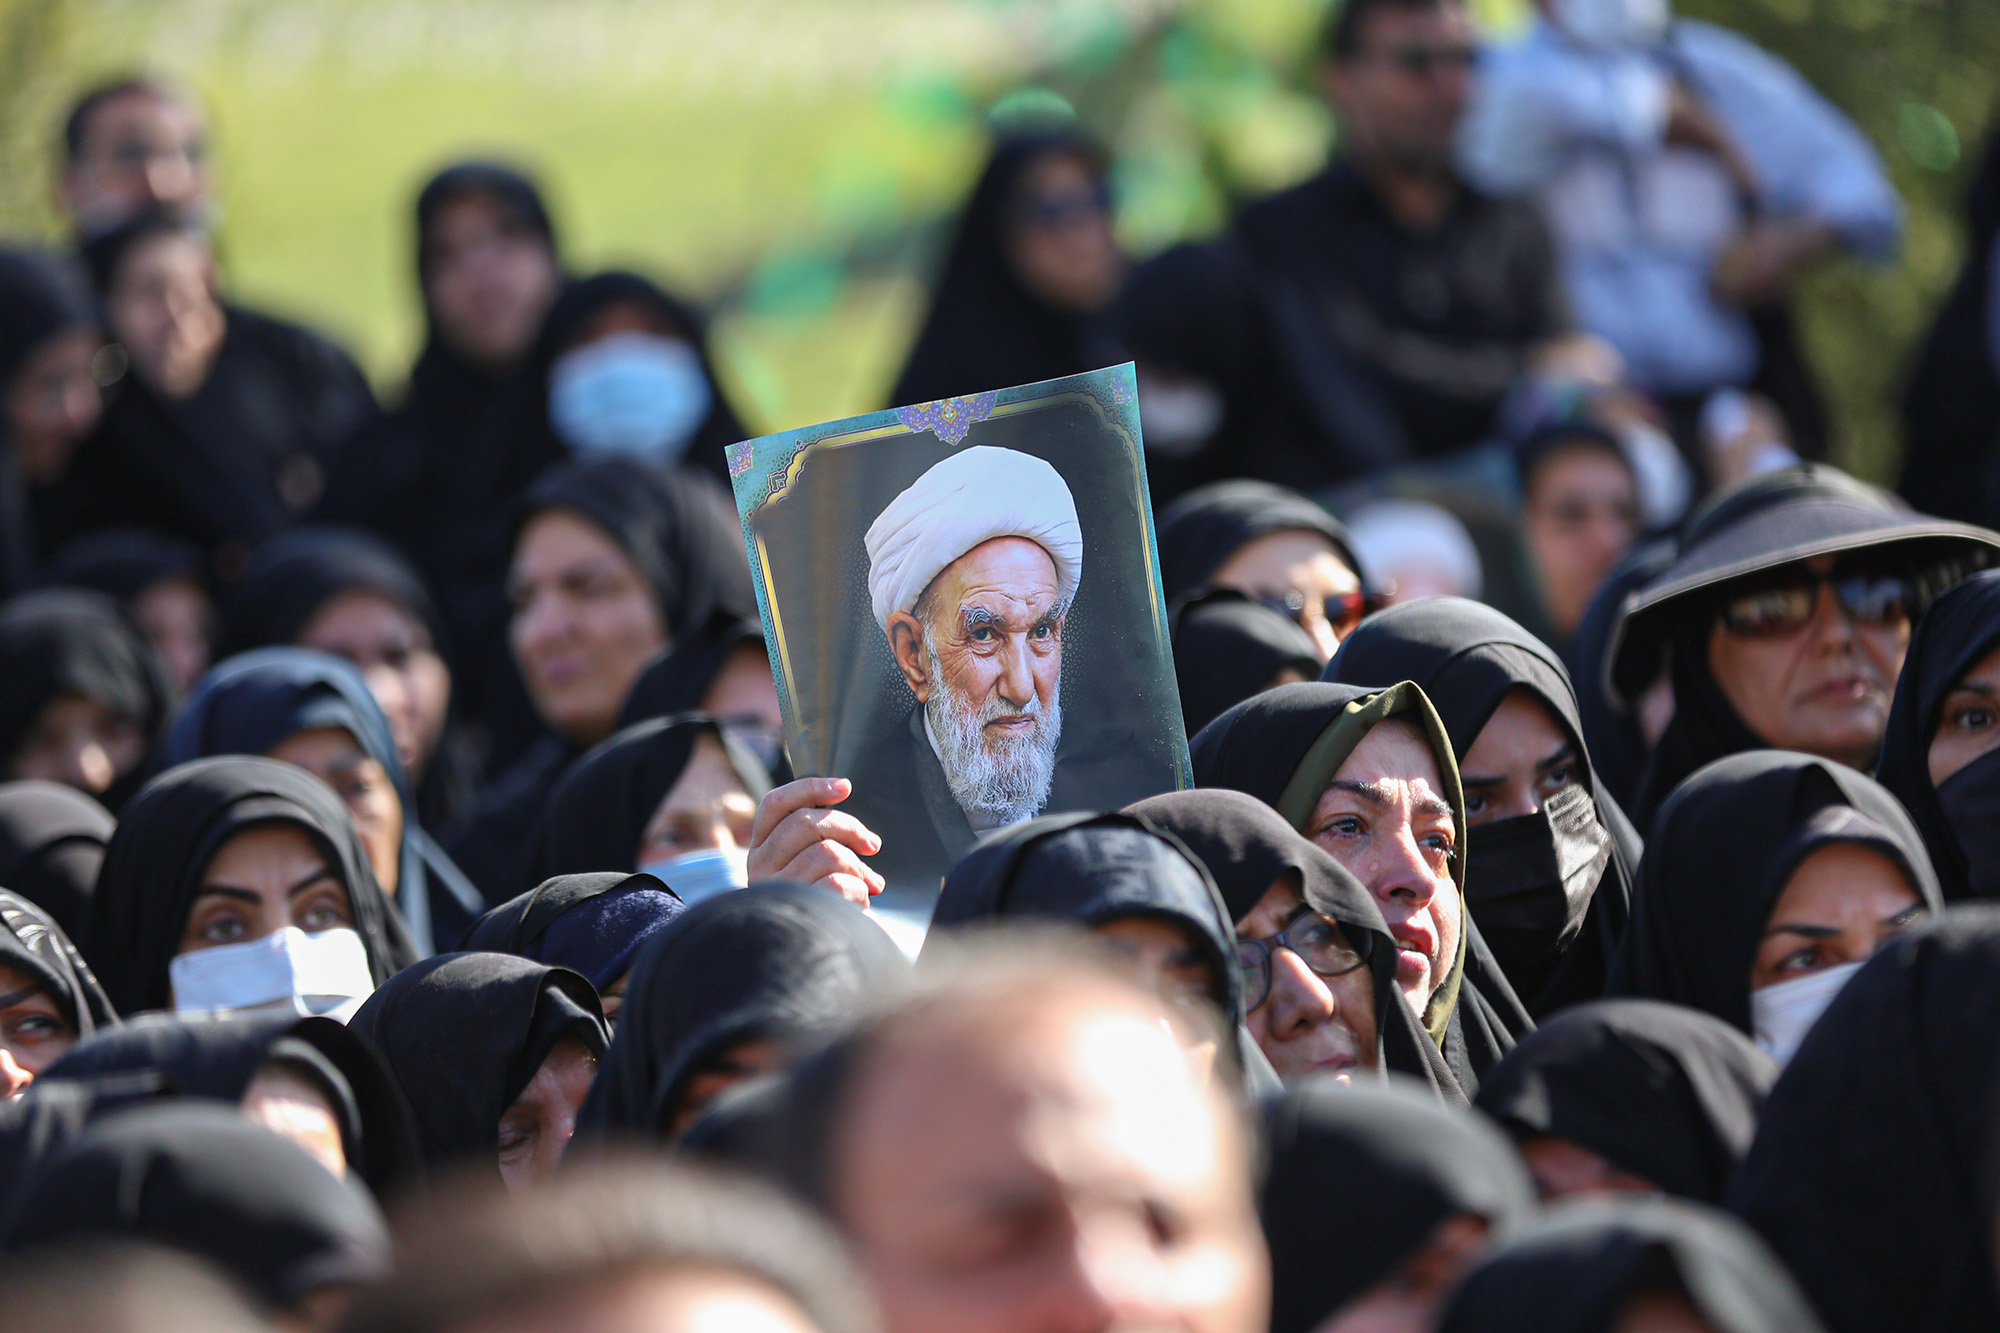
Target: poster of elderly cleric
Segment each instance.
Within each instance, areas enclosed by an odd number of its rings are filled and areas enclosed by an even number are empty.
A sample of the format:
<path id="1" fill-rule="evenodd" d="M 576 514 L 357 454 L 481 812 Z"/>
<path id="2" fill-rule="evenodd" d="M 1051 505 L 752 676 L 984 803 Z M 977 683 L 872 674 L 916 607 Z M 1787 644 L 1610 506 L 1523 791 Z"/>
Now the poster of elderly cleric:
<path id="1" fill-rule="evenodd" d="M 893 410 L 764 437 L 733 446 L 728 459 L 786 720 L 788 746 L 797 773 L 850 777 L 855 791 L 842 806 L 880 835 L 884 848 L 869 862 L 890 882 L 880 907 L 925 913 L 943 873 L 983 830 L 1060 809 L 1106 809 L 1191 783 L 1167 636 L 1141 446 L 1133 369 L 1127 365 L 1058 380 Z"/>

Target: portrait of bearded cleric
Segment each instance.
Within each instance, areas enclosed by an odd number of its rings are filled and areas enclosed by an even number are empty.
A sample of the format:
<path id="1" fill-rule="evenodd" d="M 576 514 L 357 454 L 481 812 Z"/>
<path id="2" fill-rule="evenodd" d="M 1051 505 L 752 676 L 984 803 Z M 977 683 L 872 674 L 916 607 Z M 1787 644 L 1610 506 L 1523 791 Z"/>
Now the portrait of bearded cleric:
<path id="1" fill-rule="evenodd" d="M 1187 783 L 1135 412 L 1117 389 L 1129 366 L 952 403 L 975 419 L 943 432 L 920 428 L 945 404 L 853 419 L 752 443 L 762 463 L 737 477 L 787 721 L 787 745 L 797 774 L 848 777 L 853 791 L 838 807 L 881 839 L 868 864 L 889 882 L 877 905 L 925 915 L 943 872 L 986 831 L 1059 810 L 1109 808 Z"/>

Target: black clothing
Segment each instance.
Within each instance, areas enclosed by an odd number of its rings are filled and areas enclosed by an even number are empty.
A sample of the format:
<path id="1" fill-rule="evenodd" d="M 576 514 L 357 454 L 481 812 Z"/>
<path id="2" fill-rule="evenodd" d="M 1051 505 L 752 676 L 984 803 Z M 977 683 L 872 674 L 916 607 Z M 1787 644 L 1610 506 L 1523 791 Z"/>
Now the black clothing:
<path id="1" fill-rule="evenodd" d="M 1667 1200 L 1621 1199 L 1567 1205 L 1553 1209 L 1495 1247 L 1471 1270 L 1445 1307 L 1439 1333 L 1614 1333 L 1628 1303 L 1638 1296 L 1660 1293 L 1684 1297 L 1707 1327 L 1722 1333 L 1821 1333 L 1822 1328 L 1792 1276 L 1757 1236 L 1735 1219 L 1706 1207 Z"/>
<path id="2" fill-rule="evenodd" d="M 1718 1206 L 1756 1131 L 1758 1115 L 1779 1072 L 1776 1063 L 1730 1025 L 1699 1011 L 1652 1000 L 1598 1000 L 1565 1010 L 1522 1040 L 1483 1082 L 1476 1105 L 1520 1141 L 1549 1136 L 1566 1140 L 1673 1195 Z"/>
<path id="3" fill-rule="evenodd" d="M 347 440 L 373 420 L 378 408 L 360 368 L 337 346 L 303 327 L 230 305 L 224 339 L 205 382 L 184 400 L 169 400 L 132 373 L 111 394 L 100 430 L 83 451 L 116 477 L 116 489 L 102 495 L 97 526 L 134 525 L 155 529 L 188 540 L 212 555 L 225 550 L 240 559 L 253 545 L 300 521 L 318 500 Z"/>
<path id="4" fill-rule="evenodd" d="M 0 756 L 9 764 L 29 739 L 47 707 L 68 695 L 82 696 L 137 727 L 146 751 L 137 765 L 97 796 L 114 813 L 150 773 L 171 712 L 170 688 L 157 658 L 131 621 L 104 595 L 77 590 L 53 589 L 21 595 L 0 608 Z"/>
<path id="5" fill-rule="evenodd" d="M 43 572 L 44 582 L 53 586 L 82 588 L 103 593 L 128 609 L 136 598 L 160 584 L 180 579 L 208 592 L 208 572 L 201 552 L 193 544 L 158 532 L 136 528 L 112 528 L 81 536 L 56 550 Z"/>
<path id="6" fill-rule="evenodd" d="M 86 274 L 68 257 L 53 251 L 0 249 L 0 396 L 11 396 L 24 363 L 53 339 L 78 330 L 97 330 L 99 316 Z M 34 585 L 42 561 L 82 526 L 92 491 L 87 468 L 65 467 L 63 475 L 44 484 L 31 481 L 22 470 L 17 444 L 7 438 L 4 415 L 0 415 L 0 595 L 11 595 Z"/>
<path id="7" fill-rule="evenodd" d="M 1313 639 L 1294 620 L 1231 589 L 1217 589 L 1194 597 L 1176 607 L 1171 615 L 1170 634 L 1183 721 L 1190 737 L 1223 711 L 1267 688 L 1281 671 L 1294 671 L 1299 679 L 1316 678 L 1320 667 L 1319 651 Z"/>
<path id="8" fill-rule="evenodd" d="M 1272 1255 L 1272 1333 L 1311 1333 L 1356 1298 L 1396 1274 L 1446 1220 L 1469 1213 L 1503 1232 L 1534 1209 L 1530 1180 L 1509 1144 L 1487 1124 L 1457 1108 L 1443 1107 L 1403 1085 L 1342 1087 L 1325 1080 L 1289 1089 L 1264 1107 L 1267 1165 L 1258 1207 Z M 1351 1213 L 1353 1224 L 1336 1227 L 1334 1218 Z"/>
<path id="9" fill-rule="evenodd" d="M 684 903 L 653 875 L 599 872 L 557 875 L 530 891 L 491 910 L 467 933 L 462 949 L 512 954 L 547 965 L 566 968 L 584 975 L 601 994 L 625 974 L 643 945 L 686 909 Z"/>
<path id="10" fill-rule="evenodd" d="M 1301 531 L 1326 537 L 1343 563 L 1366 581 L 1347 529 L 1316 502 L 1283 487 L 1257 481 L 1237 479 L 1210 484 L 1181 496 L 1160 513 L 1157 539 L 1164 598 L 1171 605 L 1209 585 L 1209 580 L 1247 544 L 1276 532 Z"/>
<path id="11" fill-rule="evenodd" d="M 88 923 L 91 898 L 115 821 L 97 801 L 77 790 L 54 782 L 32 780 L 0 784 L 0 885 L 5 885 L 49 915 L 72 940 L 83 936 Z"/>
<path id="12" fill-rule="evenodd" d="M 1563 654 L 1576 694 L 1581 733 L 1589 752 L 1597 789 L 1609 795 L 1623 809 L 1633 808 L 1650 749 L 1632 707 L 1615 703 L 1605 684 L 1607 648 L 1629 593 L 1652 580 L 1673 563 L 1678 545 L 1672 538 L 1661 538 L 1635 547 L 1616 565 L 1592 599 Z"/>
<path id="13" fill-rule="evenodd" d="M 423 1160 L 435 1172 L 483 1160 L 496 1174 L 501 1119 L 564 1037 L 580 1041 L 593 1057 L 602 1055 L 611 1039 L 596 992 L 585 978 L 571 971 L 499 953 L 453 953 L 434 957 L 400 972 L 376 990 L 355 1014 L 348 1028 L 385 1063 L 409 1106 Z"/>
<path id="14" fill-rule="evenodd" d="M 102 987 L 69 937 L 51 916 L 20 895 L 0 888 L 0 963 L 26 976 L 56 1003 L 82 1038 L 117 1024 L 118 1020 Z"/>
<path id="15" fill-rule="evenodd" d="M 1975 570 L 2000 561 L 2000 533 L 1912 514 L 1890 495 L 1822 464 L 1800 464 L 1756 479 L 1709 501 L 1688 520 L 1673 564 L 1628 596 L 1605 653 L 1605 679 L 1613 698 L 1629 706 L 1657 675 L 1663 657 L 1669 657 L 1677 709 L 1653 754 L 1632 815 L 1643 825 L 1650 822 L 1671 790 L 1697 768 L 1726 755 L 1767 745 L 1738 717 L 1709 668 L 1707 644 L 1722 604 L 1745 577 L 1817 556 L 1865 552 L 1870 563 L 1906 570 L 1929 597 Z M 1667 654 L 1670 642 L 1690 650 Z"/>
<path id="16" fill-rule="evenodd" d="M 1191 753 L 1197 785 L 1228 787 L 1251 794 L 1277 810 L 1294 829 L 1304 832 L 1314 807 L 1343 762 L 1374 724 L 1393 716 L 1412 723 L 1429 741 L 1453 815 L 1454 830 L 1465 830 L 1464 803 L 1450 738 L 1421 688 L 1406 682 L 1383 690 L 1304 681 L 1270 690 L 1225 712 L 1193 739 Z M 1475 1094 L 1479 1077 L 1534 1025 L 1481 938 L 1469 906 L 1462 913 L 1459 952 L 1434 990 L 1422 1023 L 1443 1052 L 1453 1077 L 1468 1096 Z M 1453 856 L 1450 871 L 1464 903 L 1465 857 Z"/>
<path id="17" fill-rule="evenodd" d="M 688 1084 L 707 1061 L 748 1040 L 776 1041 L 795 1055 L 834 1033 L 908 973 L 908 964 L 887 935 L 865 914 L 824 889 L 774 882 L 711 898 L 688 909 L 648 944 L 632 966 L 617 1036 L 577 1119 L 577 1141 L 665 1140 L 674 1128 Z"/>
<path id="18" fill-rule="evenodd" d="M 402 836 L 394 900 L 415 948 L 423 956 L 458 938 L 485 907 L 476 890 L 420 825 L 414 797 L 386 718 L 363 679 L 345 660 L 303 648 L 277 647 L 254 650 L 225 660 L 205 674 L 177 718 L 165 746 L 163 763 L 172 765 L 215 755 L 266 755 L 300 732 L 323 728 L 343 729 L 382 767 L 394 788 L 401 812 Z"/>
<path id="19" fill-rule="evenodd" d="M 100 1121 L 32 1172 L 3 1246 L 11 1250 L 91 1236 L 151 1241 L 195 1254 L 220 1266 L 273 1311 L 287 1310 L 320 1287 L 377 1282 L 390 1270 L 389 1238 L 381 1215 L 364 1190 L 337 1179 L 304 1148 L 220 1105 L 184 1102 L 139 1108 Z"/>
<path id="20" fill-rule="evenodd" d="M 1991 1017 L 2000 1007 L 2000 908 L 1962 905 L 1885 943 L 1837 995 L 1807 1036 L 1767 1101 L 1760 1128 L 1731 1192 L 1731 1204 L 1786 1262 L 1833 1333 L 1902 1328 L 1955 1333 L 2000 1326 L 1993 1276 L 1991 1176 L 1996 1064 L 1989 1058 Z"/>
<path id="21" fill-rule="evenodd" d="M 1703 1010 L 1753 1035 L 1750 976 L 1771 915 L 1789 877 L 1807 856 L 1833 843 L 1855 843 L 1878 852 L 1900 868 L 1923 906 L 1934 912 L 1944 905 L 1924 845 L 1899 802 L 1874 781 L 1835 762 L 1782 751 L 1749 751 L 1708 765 L 1675 790 L 1653 825 L 1632 901 L 1632 919 L 1609 979 L 1608 993 L 1660 999 Z"/>
<path id="22" fill-rule="evenodd" d="M 1574 749 L 1581 797 L 1552 796 L 1536 814 L 1483 824 L 1465 834 L 1467 892 L 1483 936 L 1517 994 L 1537 1020 L 1570 1004 L 1599 996 L 1628 913 L 1632 868 L 1638 864 L 1642 845 L 1612 798 L 1597 788 L 1570 677 L 1555 652 L 1502 613 L 1463 598 L 1433 597 L 1390 608 L 1367 619 L 1343 642 L 1322 678 L 1347 684 L 1377 686 L 1413 679 L 1435 703 L 1460 764 L 1509 692 L 1524 689 L 1565 730 Z"/>
<path id="23" fill-rule="evenodd" d="M 377 984 L 416 959 L 401 923 L 379 888 L 347 813 L 334 792 L 316 777 L 292 765 L 257 757 L 229 756 L 192 761 L 162 773 L 132 798 L 109 845 L 93 900 L 91 922 L 84 948 L 106 982 L 106 990 L 121 1014 L 163 1008 L 170 1004 L 169 964 L 178 952 L 185 925 L 210 861 L 231 836 L 254 827 L 282 824 L 306 834 L 345 889 L 355 925 Z"/>
<path id="24" fill-rule="evenodd" d="M 1923 839 L 1945 901 L 2000 898 L 2000 864 L 1991 841 L 2000 826 L 2000 802 L 1992 798 L 1996 764 L 1993 752 L 1983 754 L 1936 786 L 1930 781 L 1928 755 L 1951 690 L 2000 642 L 2000 572 L 1987 570 L 1973 576 L 1941 596 L 1915 626 L 1897 683 L 1876 772 L 1877 779 L 1902 802 Z"/>
<path id="25" fill-rule="evenodd" d="M 765 650 L 761 623 L 752 618 L 716 626 L 698 640 L 668 648 L 650 662 L 633 686 L 618 721 L 621 731 L 640 722 L 682 713 L 704 711 L 707 692 L 737 649 L 754 646 L 761 655 Z"/>
<path id="26" fill-rule="evenodd" d="M 1294 831 L 1269 805 L 1238 791 L 1201 788 L 1147 798 L 1126 810 L 1176 838 L 1207 868 L 1218 889 L 1233 948 L 1234 924 L 1247 916 L 1281 876 L 1295 876 L 1303 899 L 1317 914 L 1339 923 L 1350 945 L 1365 952 L 1373 981 L 1373 1019 L 1377 1037 L 1375 1067 L 1408 1075 L 1451 1104 L 1463 1104 L 1466 1099 L 1436 1042 L 1426 1034 L 1396 984 L 1397 948 L 1375 902 L 1362 885 L 1329 854 Z"/>
<path id="27" fill-rule="evenodd" d="M 408 1181 L 417 1168 L 416 1148 L 408 1113 L 386 1068 L 345 1026 L 331 1018 L 242 1017 L 197 1019 L 148 1014 L 80 1043 L 41 1075 L 44 1080 L 102 1082 L 111 1076 L 157 1074 L 162 1093 L 239 1104 L 256 1076 L 274 1066 L 319 1088 L 335 1112 L 349 1168 L 379 1197 Z"/>
<path id="28" fill-rule="evenodd" d="M 639 724 L 615 735 L 573 763 L 548 795 L 528 858 L 529 874 L 522 891 L 553 876 L 596 871 L 636 872 L 645 833 L 657 810 L 682 776 L 703 735 L 720 743 L 746 793 L 756 802 L 770 789 L 769 778 L 755 758 L 724 733 L 716 722 L 701 714 L 684 714 Z"/>
<path id="29" fill-rule="evenodd" d="M 1007 253 L 1018 189 L 1028 170 L 1050 155 L 1083 159 L 1101 181 L 1109 171 L 1102 150 L 1072 129 L 1046 129 L 1001 136 L 960 217 L 944 266 L 933 286 L 929 311 L 891 393 L 891 406 L 928 402 L 1080 374 L 1128 359 L 1111 338 L 1106 317 L 1061 310 L 1048 304 L 1025 284 Z"/>

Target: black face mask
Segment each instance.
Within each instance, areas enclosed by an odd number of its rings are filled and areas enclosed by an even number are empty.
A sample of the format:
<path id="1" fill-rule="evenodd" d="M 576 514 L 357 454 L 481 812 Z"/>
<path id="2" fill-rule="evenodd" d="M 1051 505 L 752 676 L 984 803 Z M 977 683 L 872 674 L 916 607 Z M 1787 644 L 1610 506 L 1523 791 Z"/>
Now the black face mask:
<path id="1" fill-rule="evenodd" d="M 1966 862 L 1966 876 L 1972 900 L 2000 900 L 2000 749 L 1976 758 L 1936 788 L 1936 795 L 1943 815 Z"/>
<path id="2" fill-rule="evenodd" d="M 1537 812 L 1480 826 L 1470 832 L 1465 891 L 1474 921 L 1509 979 L 1523 996 L 1538 992 L 1557 959 L 1577 935 L 1611 853 L 1611 839 L 1599 820 L 1594 800 L 1584 786 L 1570 786 L 1548 798 Z"/>

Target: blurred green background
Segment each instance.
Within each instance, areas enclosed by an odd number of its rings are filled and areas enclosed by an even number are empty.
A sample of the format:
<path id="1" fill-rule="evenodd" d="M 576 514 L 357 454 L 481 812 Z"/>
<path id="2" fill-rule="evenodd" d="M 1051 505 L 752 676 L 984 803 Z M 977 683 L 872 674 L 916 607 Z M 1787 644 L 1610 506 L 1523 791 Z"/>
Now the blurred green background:
<path id="1" fill-rule="evenodd" d="M 192 85 L 214 117 L 227 282 L 239 297 L 322 325 L 352 345 L 386 393 L 395 391 L 419 338 L 409 217 L 414 190 L 432 168 L 465 153 L 491 153 L 526 164 L 547 182 L 571 264 L 639 266 L 716 309 L 723 368 L 754 427 L 773 430 L 878 407 L 922 308 L 922 281 L 944 241 L 951 211 L 980 165 L 986 116 L 1014 105 L 1064 100 L 1117 149 L 1121 232 L 1137 254 L 1218 227 L 1234 197 L 1288 185 L 1323 159 L 1334 128 L 1310 90 L 1310 43 L 1328 0 L 0 0 L 0 234 L 50 234 L 50 152 L 67 99 L 93 79 L 141 66 Z M 2000 91 L 2000 16 L 1995 0 L 1680 0 L 1679 12 L 1729 24 L 1788 59 L 1861 126 L 1883 155 L 1909 208 L 1909 240 L 1893 267 L 1838 266 L 1813 279 L 1804 308 L 1807 342 L 1838 407 L 1841 459 L 1874 478 L 1892 474 L 1897 447 L 1893 402 L 1910 355 L 1960 257 L 1959 199 Z M 1522 22 L 1525 0 L 1478 0 L 1480 17 L 1498 32 Z"/>

